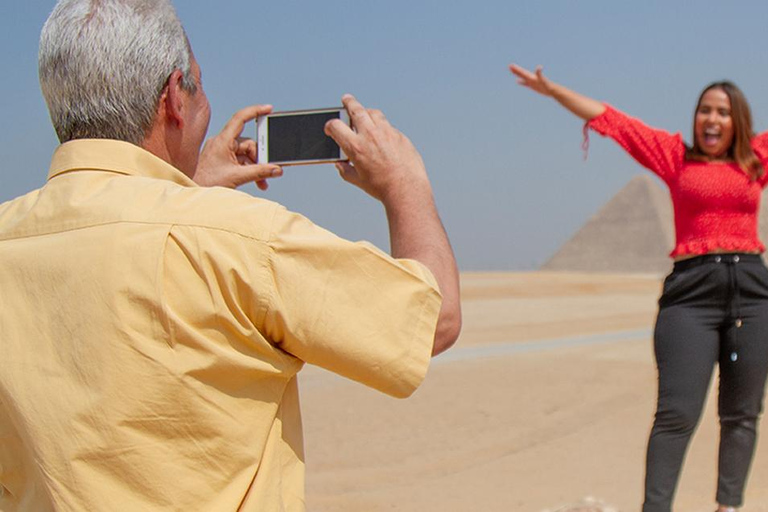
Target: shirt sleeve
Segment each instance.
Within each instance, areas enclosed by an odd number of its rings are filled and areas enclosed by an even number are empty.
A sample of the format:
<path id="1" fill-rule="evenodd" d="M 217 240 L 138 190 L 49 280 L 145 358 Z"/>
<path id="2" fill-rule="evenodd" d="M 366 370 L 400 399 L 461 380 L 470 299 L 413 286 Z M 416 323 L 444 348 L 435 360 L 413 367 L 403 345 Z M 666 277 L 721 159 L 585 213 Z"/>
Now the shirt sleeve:
<path id="1" fill-rule="evenodd" d="M 677 173 L 683 162 L 685 155 L 685 146 L 680 134 L 671 134 L 665 131 L 649 127 L 639 120 L 623 113 L 606 104 L 606 110 L 600 115 L 587 122 L 587 126 L 602 135 L 613 139 L 623 148 L 639 163 L 656 174 L 668 184 L 675 180 Z"/>
<path id="2" fill-rule="evenodd" d="M 764 189 L 768 183 L 768 131 L 756 135 L 751 141 L 752 148 L 760 162 L 763 168 L 763 174 L 758 178 L 758 182 Z"/>
<path id="3" fill-rule="evenodd" d="M 315 225 L 302 216 L 280 209 L 275 216 L 273 236 L 270 241 L 271 253 L 270 270 L 274 279 L 274 288 L 264 325 L 267 337 L 285 351 L 308 363 L 316 365 L 391 395 L 401 397 L 409 396 L 423 380 L 429 364 L 441 299 L 435 280 L 427 268 L 415 261 L 394 259 L 368 243 L 347 241 Z"/>

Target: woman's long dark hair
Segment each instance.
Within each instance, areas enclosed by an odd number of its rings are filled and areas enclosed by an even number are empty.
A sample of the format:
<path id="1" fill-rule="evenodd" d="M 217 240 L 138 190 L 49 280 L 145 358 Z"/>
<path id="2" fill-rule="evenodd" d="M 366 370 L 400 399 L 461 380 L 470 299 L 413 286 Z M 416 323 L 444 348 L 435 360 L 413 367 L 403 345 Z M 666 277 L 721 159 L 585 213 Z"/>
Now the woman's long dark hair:
<path id="1" fill-rule="evenodd" d="M 699 109 L 704 94 L 711 90 L 716 89 L 722 90 L 729 98 L 731 106 L 731 115 L 734 131 L 734 139 L 726 154 L 732 160 L 753 179 L 757 179 L 765 172 L 759 160 L 751 147 L 751 139 L 755 136 L 752 127 L 752 119 L 750 107 L 743 93 L 736 85 L 729 81 L 720 81 L 709 84 L 700 94 L 694 114 L 694 128 L 693 145 L 687 148 L 686 158 L 692 160 L 707 161 L 711 158 L 703 152 L 695 135 L 696 115 Z"/>

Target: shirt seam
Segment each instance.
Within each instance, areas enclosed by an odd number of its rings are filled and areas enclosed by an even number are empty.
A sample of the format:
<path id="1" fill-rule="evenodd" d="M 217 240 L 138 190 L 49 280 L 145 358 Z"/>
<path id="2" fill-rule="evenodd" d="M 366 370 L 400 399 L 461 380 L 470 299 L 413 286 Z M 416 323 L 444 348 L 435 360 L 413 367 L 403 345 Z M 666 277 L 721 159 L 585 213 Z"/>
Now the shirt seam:
<path id="1" fill-rule="evenodd" d="M 409 344 L 409 356 L 411 367 L 419 367 L 417 381 L 413 383 L 413 387 L 411 393 L 418 389 L 425 379 L 431 366 L 431 355 L 434 348 L 434 338 L 437 331 L 437 325 L 439 321 L 439 312 L 440 308 L 437 309 L 437 314 L 432 322 L 431 307 L 435 295 L 442 302 L 440 294 L 434 290 L 430 290 L 425 296 L 422 302 L 420 310 L 411 335 L 411 339 L 417 340 L 423 329 L 427 333 L 432 332 L 431 344 L 428 344 L 428 351 L 425 366 L 422 373 L 421 368 L 422 361 L 419 354 L 421 346 L 417 347 L 415 343 Z"/>
<path id="2" fill-rule="evenodd" d="M 275 250 L 272 244 L 276 233 L 274 228 L 275 218 L 279 209 L 274 208 L 271 213 L 271 217 L 267 224 L 269 227 L 266 243 L 268 251 L 268 256 L 266 264 L 263 268 L 267 267 L 271 269 L 274 265 Z M 262 317 L 259 324 L 263 326 L 266 332 L 266 319 L 270 311 L 275 310 L 275 297 L 276 285 L 274 272 L 268 272 L 271 278 L 269 288 L 265 302 L 265 306 Z M 274 340 L 269 340 L 282 350 L 281 343 Z"/>
<path id="3" fill-rule="evenodd" d="M 170 229 L 177 227 L 188 227 L 226 233 L 238 236 L 261 243 L 270 244 L 273 232 L 270 228 L 268 237 L 259 237 L 243 233 L 235 230 L 219 227 L 193 223 L 165 222 L 155 221 L 117 220 L 107 222 L 95 223 L 63 229 L 44 231 L 37 233 L 33 233 L 13 235 L 0 235 L 0 241 L 7 241 L 31 238 L 82 230 L 96 227 L 100 227 L 117 224 L 131 224 L 161 226 L 166 226 Z"/>
<path id="4" fill-rule="evenodd" d="M 171 241 L 174 225 L 169 225 L 166 231 L 158 260 L 158 266 L 156 272 L 156 284 L 160 307 L 160 318 L 158 319 L 161 326 L 166 332 L 165 338 L 166 343 L 171 350 L 175 350 L 176 338 L 176 330 L 169 311 L 165 282 L 166 257 L 167 255 L 168 243 Z"/>

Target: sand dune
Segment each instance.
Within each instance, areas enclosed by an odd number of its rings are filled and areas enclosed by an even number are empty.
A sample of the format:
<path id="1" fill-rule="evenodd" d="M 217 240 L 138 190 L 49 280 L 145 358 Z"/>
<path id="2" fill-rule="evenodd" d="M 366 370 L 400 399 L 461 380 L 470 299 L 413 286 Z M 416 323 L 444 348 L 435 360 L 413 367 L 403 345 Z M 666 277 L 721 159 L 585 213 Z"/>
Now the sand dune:
<path id="1" fill-rule="evenodd" d="M 425 383 L 412 399 L 397 401 L 313 367 L 303 370 L 301 380 L 307 456 L 307 495 L 309 511 L 589 511 L 604 510 L 637 511 L 641 500 L 645 443 L 654 408 L 655 377 L 650 340 L 660 277 L 540 273 L 470 274 L 462 275 L 465 327 L 456 348 L 435 360 Z M 678 493 L 677 511 L 713 511 L 717 439 L 716 408 L 711 395 L 702 423 L 692 444 Z M 768 511 L 768 443 L 759 444 L 743 512 Z"/>

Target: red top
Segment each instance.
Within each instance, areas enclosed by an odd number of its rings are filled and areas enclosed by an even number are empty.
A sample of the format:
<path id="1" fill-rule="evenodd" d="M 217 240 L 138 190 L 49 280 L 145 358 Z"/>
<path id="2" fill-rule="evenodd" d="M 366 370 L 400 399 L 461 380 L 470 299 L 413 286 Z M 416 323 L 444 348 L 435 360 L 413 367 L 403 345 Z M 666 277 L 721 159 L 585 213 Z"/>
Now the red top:
<path id="1" fill-rule="evenodd" d="M 766 170 L 760 178 L 753 180 L 733 162 L 723 163 L 702 162 L 685 159 L 686 148 L 680 134 L 673 134 L 649 127 L 642 122 L 607 106 L 605 112 L 588 122 L 587 126 L 604 136 L 611 137 L 642 165 L 657 174 L 669 187 L 674 210 L 676 237 L 676 246 L 669 256 L 698 255 L 721 250 L 736 252 L 761 252 L 766 249 L 757 236 L 758 213 L 762 190 L 768 181 L 768 132 L 757 135 L 751 141 L 752 148 Z"/>

